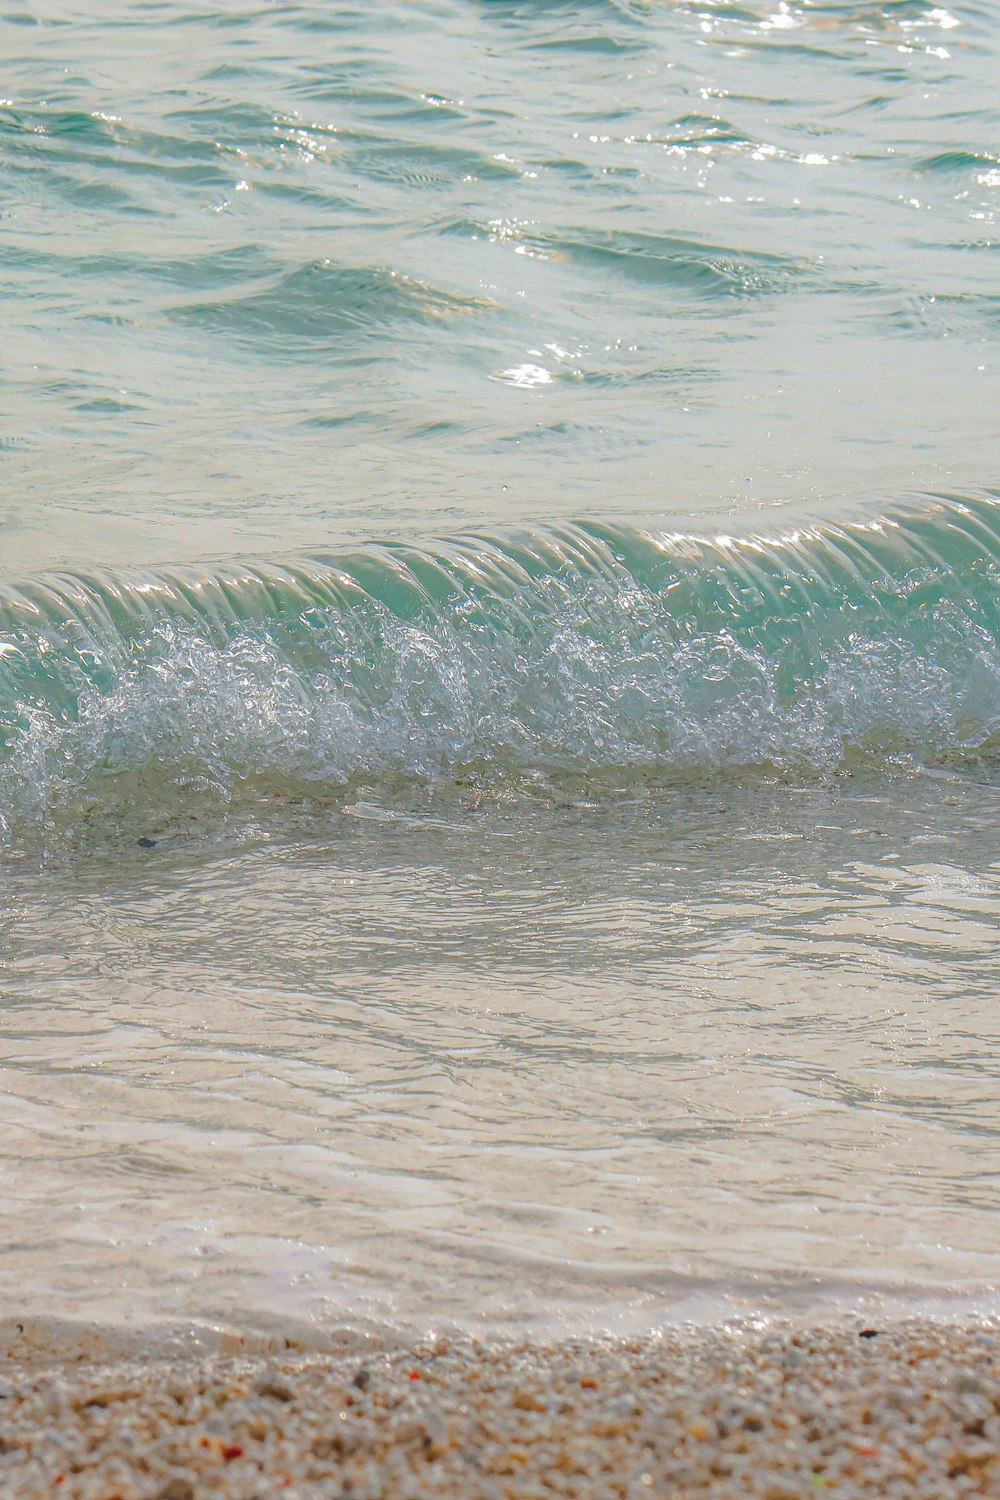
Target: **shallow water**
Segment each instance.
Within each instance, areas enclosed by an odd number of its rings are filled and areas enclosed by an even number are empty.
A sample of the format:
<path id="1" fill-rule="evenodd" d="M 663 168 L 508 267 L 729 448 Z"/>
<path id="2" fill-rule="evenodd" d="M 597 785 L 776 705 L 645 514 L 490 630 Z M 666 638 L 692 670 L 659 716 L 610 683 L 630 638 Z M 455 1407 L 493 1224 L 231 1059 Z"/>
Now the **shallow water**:
<path id="1" fill-rule="evenodd" d="M 114 1320 L 125 1300 L 132 1315 L 317 1322 L 346 1319 L 631 1326 L 700 1311 L 793 1310 L 815 1298 L 842 1305 L 874 1288 L 979 1292 L 996 1276 L 998 864 L 994 838 L 995 778 L 916 773 L 842 775 L 826 785 L 737 780 L 664 786 L 645 780 L 537 784 L 508 792 L 355 790 L 335 803 L 260 809 L 210 840 L 196 822 L 163 828 L 153 849 L 101 848 L 10 875 L 7 937 L 17 957 L 5 973 L 5 1200 L 14 1232 L 2 1273 L 19 1307 Z"/>
<path id="2" fill-rule="evenodd" d="M 5 1303 L 24 1315 L 330 1328 L 345 1321 L 599 1327 L 894 1297 L 995 1302 L 997 1229 L 1000 628 L 1000 507 L 995 492 L 998 19 L 986 4 L 437 3 L 396 6 L 68 4 L 6 18 L 0 132 L 3 395 L 0 603 L 0 957 Z"/>

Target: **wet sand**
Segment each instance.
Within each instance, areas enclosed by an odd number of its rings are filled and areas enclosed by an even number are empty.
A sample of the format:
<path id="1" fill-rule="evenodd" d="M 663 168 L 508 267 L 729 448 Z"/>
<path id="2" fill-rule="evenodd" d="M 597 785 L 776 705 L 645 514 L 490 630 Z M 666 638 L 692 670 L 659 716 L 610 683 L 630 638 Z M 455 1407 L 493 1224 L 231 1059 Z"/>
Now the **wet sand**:
<path id="1" fill-rule="evenodd" d="M 582 1340 L 551 1344 L 435 1340 L 398 1349 L 374 1344 L 348 1354 L 276 1353 L 194 1359 L 157 1356 L 113 1363 L 6 1360 L 0 1387 L 0 1491 L 6 1500 L 60 1496 L 96 1500 L 199 1500 L 203 1497 L 400 1500 L 423 1495 L 493 1500 L 559 1495 L 595 1500 L 708 1494 L 719 1499 L 800 1500 L 805 1495 L 1000 1495 L 1000 1323 L 980 1319 L 959 1324 L 909 1320 L 869 1329 L 857 1323 L 684 1330 L 629 1340 Z"/>

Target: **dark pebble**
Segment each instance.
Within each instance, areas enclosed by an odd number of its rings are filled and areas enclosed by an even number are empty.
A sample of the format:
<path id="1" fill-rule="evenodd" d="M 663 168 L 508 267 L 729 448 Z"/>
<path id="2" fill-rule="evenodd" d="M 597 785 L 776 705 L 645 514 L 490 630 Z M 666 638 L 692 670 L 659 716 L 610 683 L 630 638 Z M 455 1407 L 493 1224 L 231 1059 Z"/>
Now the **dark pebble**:
<path id="1" fill-rule="evenodd" d="M 277 1375 L 261 1374 L 253 1384 L 254 1393 L 259 1396 L 268 1398 L 285 1404 L 293 1400 L 294 1394 L 290 1386 Z"/>

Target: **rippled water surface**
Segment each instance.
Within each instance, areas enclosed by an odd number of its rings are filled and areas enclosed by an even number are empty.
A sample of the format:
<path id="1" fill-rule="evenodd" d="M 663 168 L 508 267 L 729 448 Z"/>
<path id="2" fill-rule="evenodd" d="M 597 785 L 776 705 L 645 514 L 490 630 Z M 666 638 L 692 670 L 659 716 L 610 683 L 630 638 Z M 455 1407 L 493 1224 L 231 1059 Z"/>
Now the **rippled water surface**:
<path id="1" fill-rule="evenodd" d="M 365 4 L 18 3 L 0 16 L 0 869 L 0 1108 L 5 1229 L 0 1288 L 12 1315 L 331 1327 L 346 1320 L 597 1326 L 888 1295 L 995 1300 L 998 1243 L 1000 510 L 996 487 L 1000 17 L 988 3 L 597 0 L 419 0 Z"/>
<path id="2" fill-rule="evenodd" d="M 874 1290 L 981 1294 L 996 1272 L 999 865 L 995 845 L 996 780 L 913 772 L 893 777 L 843 776 L 831 785 L 572 783 L 485 797 L 471 788 L 387 797 L 386 791 L 259 812 L 220 840 L 178 821 L 145 853 L 90 848 L 87 860 L 9 876 L 6 936 L 16 955 L 5 977 L 4 1195 L 10 1231 L 2 1272 L 11 1308 L 96 1318 L 214 1316 L 238 1323 L 282 1315 L 323 1329 L 340 1319 L 636 1326 L 665 1317 L 850 1302 Z"/>
<path id="3" fill-rule="evenodd" d="M 850 3 L 437 0 L 373 5 L 66 3 L 10 6 L 4 20 L 0 160 L 2 227 L 5 571 L 50 563 L 167 560 L 330 541 L 347 534 L 570 515 L 760 508 L 980 484 L 996 409 L 997 18 L 988 3 L 936 7 L 919 0 Z"/>

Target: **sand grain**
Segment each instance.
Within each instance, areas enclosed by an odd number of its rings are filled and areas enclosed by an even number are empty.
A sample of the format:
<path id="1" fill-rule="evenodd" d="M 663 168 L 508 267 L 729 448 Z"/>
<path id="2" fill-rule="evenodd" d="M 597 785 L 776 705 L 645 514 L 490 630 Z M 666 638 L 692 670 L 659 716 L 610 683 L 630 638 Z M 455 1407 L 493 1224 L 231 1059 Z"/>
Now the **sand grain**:
<path id="1" fill-rule="evenodd" d="M 799 1500 L 806 1495 L 1000 1495 L 1000 1335 L 991 1322 L 964 1326 L 906 1323 L 862 1336 L 859 1328 L 682 1331 L 643 1339 L 531 1344 L 439 1341 L 357 1357 L 291 1353 L 281 1358 L 226 1358 L 6 1368 L 0 1405 L 0 1492 L 6 1500 L 62 1496 L 80 1500 L 258 1500 L 273 1495 L 289 1500 L 404 1500 L 424 1496 L 490 1500 L 558 1496 L 629 1500 L 707 1493 L 719 1500 Z"/>

